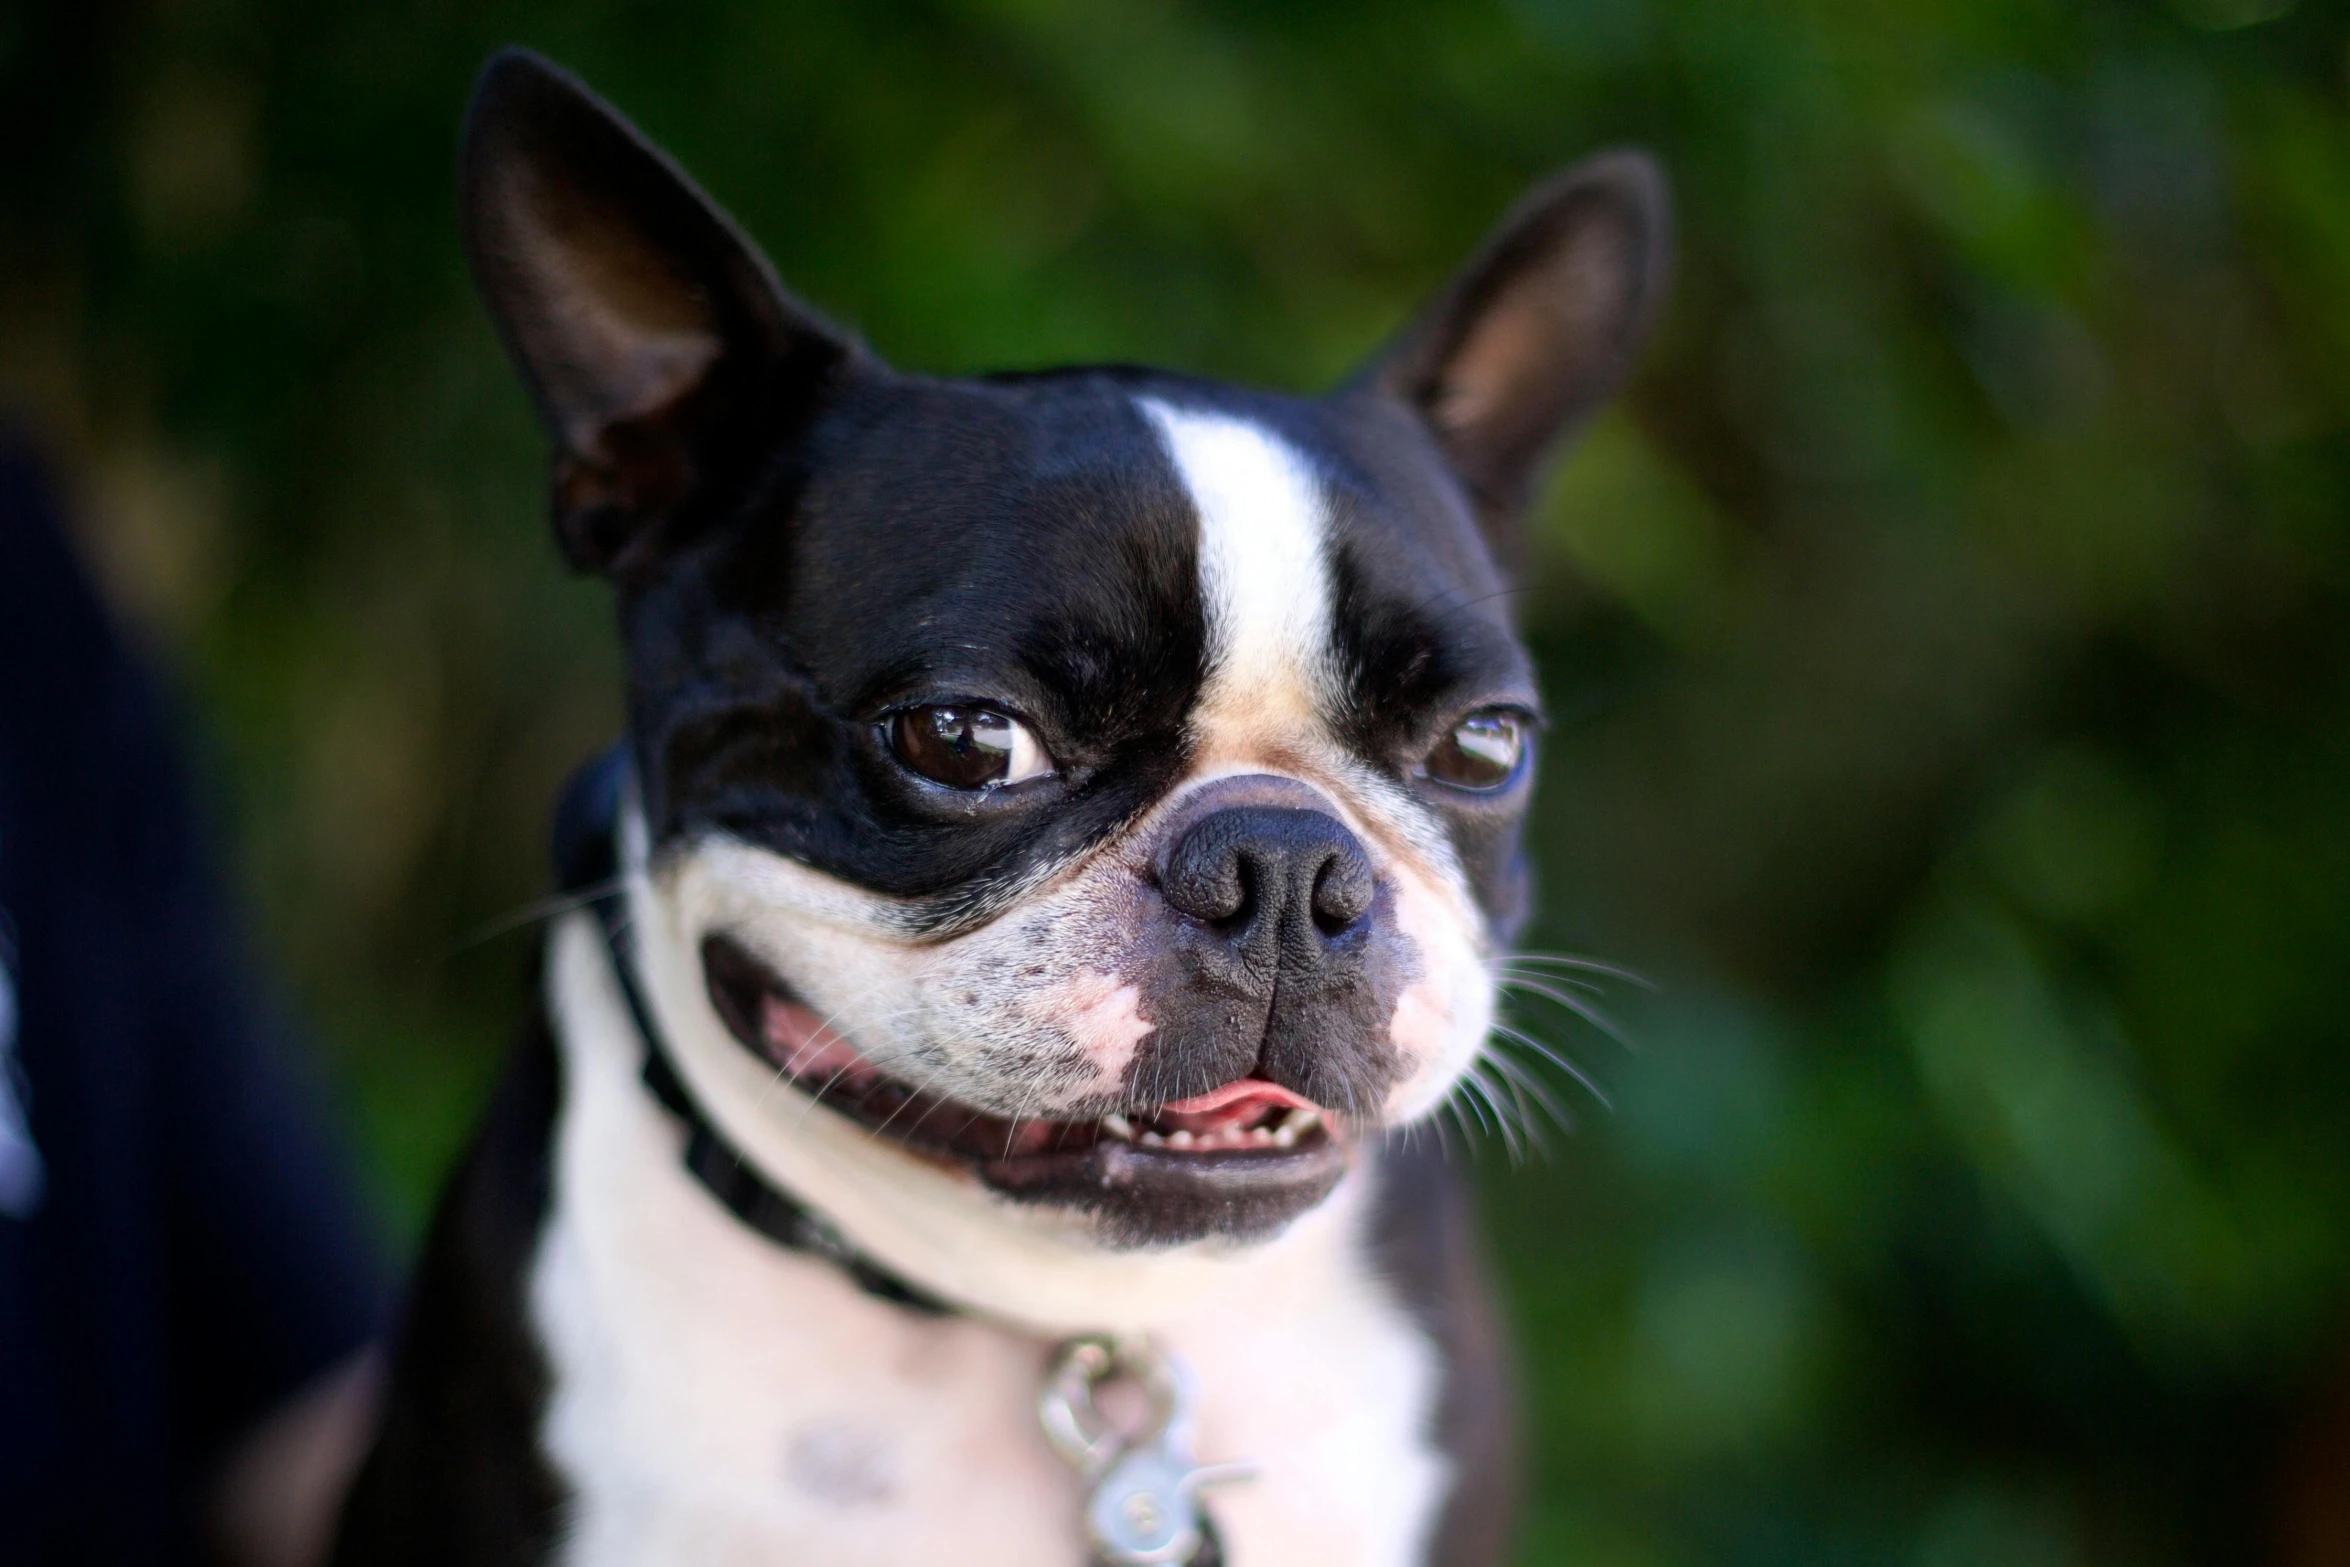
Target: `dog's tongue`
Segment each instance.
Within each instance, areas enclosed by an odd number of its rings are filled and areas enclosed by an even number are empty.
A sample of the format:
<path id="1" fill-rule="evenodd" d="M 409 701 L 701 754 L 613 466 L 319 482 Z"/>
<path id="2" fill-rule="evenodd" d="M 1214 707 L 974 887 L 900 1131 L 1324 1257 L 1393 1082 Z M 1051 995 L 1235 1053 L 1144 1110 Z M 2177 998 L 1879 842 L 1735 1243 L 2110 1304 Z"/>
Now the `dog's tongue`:
<path id="1" fill-rule="evenodd" d="M 858 1087 L 881 1076 L 877 1069 L 810 1009 L 771 993 L 761 999 L 760 1032 L 769 1057 L 791 1077 L 806 1085 Z M 1312 1102 L 1296 1092 L 1259 1078 L 1232 1081 L 1208 1092 L 1166 1104 L 1147 1124 L 1159 1133 L 1186 1131 L 1198 1136 L 1229 1128 L 1248 1128 L 1278 1109 L 1315 1108 Z M 1019 1122 L 1007 1140 L 1007 1154 L 1041 1151 L 1060 1131 L 1052 1120 Z"/>
<path id="2" fill-rule="evenodd" d="M 1261 1079 L 1249 1078 L 1230 1082 L 1206 1093 L 1166 1104 L 1152 1124 L 1160 1131 L 1186 1130 L 1196 1135 L 1235 1126 L 1246 1127 L 1273 1110 L 1288 1108 L 1314 1108 L 1311 1100 L 1279 1085 Z"/>

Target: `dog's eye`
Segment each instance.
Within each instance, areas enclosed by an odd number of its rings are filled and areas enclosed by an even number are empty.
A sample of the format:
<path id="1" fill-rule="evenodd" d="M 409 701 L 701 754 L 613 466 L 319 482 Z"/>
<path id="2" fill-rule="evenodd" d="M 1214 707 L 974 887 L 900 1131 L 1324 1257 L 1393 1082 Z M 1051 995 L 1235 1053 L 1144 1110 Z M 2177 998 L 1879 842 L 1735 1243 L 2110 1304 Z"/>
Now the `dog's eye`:
<path id="1" fill-rule="evenodd" d="M 1021 782 L 1050 773 L 1052 764 L 1028 727 L 1000 712 L 979 706 L 941 704 L 910 708 L 897 713 L 889 724 L 891 747 L 904 766 L 926 778 L 957 789 L 976 790 Z"/>
<path id="2" fill-rule="evenodd" d="M 1455 726 L 1430 753 L 1423 767 L 1427 777 L 1459 788 L 1482 791 L 1499 789 L 1516 778 L 1527 749 L 1526 721 L 1519 713 L 1491 708 L 1471 714 Z"/>

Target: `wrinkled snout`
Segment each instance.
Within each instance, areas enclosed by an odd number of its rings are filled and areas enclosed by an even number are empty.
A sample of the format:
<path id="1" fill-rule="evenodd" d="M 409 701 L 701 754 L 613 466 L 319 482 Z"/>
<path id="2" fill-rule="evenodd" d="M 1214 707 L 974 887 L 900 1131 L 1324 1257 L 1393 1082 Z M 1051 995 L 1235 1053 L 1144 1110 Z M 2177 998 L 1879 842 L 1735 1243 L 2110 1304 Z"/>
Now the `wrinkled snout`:
<path id="1" fill-rule="evenodd" d="M 1218 780 L 1201 788 L 1164 827 L 1153 865 L 1163 924 L 1158 983 L 1150 987 L 1158 1029 L 1133 1066 L 1170 1099 L 1254 1075 L 1324 1106 L 1361 1113 L 1379 1105 L 1399 1066 L 1387 1027 L 1396 997 L 1416 968 L 1409 944 L 1394 927 L 1394 902 L 1363 843 L 1314 791 L 1293 780 L 1256 776 Z"/>

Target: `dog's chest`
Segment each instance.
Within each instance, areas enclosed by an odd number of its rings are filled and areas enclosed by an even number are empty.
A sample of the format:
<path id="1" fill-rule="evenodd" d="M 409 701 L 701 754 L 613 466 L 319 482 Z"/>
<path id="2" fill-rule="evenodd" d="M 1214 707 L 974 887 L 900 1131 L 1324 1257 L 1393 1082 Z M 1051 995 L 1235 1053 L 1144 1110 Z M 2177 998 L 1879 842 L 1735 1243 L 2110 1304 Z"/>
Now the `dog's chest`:
<path id="1" fill-rule="evenodd" d="M 721 1211 L 678 1165 L 676 1132 L 637 1083 L 634 1041 L 559 947 L 555 977 L 567 1090 L 556 1141 L 556 1196 L 532 1282 L 532 1307 L 554 1379 L 542 1440 L 572 1493 L 559 1560 L 585 1567 L 777 1562 L 1042 1567 L 1082 1562 L 1079 1482 L 1044 1443 L 1034 1410 L 1051 1345 L 969 1319 L 926 1317 L 864 1294 L 830 1263 L 768 1244 Z M 1427 1340 L 1364 1268 L 1271 1270 L 1258 1288 L 1216 1299 L 1163 1326 L 1161 1337 L 1193 1363 L 1203 1385 L 1199 1457 L 1256 1459 L 1261 1478 L 1213 1494 L 1211 1506 L 1232 1563 L 1402 1564 L 1419 1560 L 1448 1478 L 1430 1437 L 1439 1371 Z"/>

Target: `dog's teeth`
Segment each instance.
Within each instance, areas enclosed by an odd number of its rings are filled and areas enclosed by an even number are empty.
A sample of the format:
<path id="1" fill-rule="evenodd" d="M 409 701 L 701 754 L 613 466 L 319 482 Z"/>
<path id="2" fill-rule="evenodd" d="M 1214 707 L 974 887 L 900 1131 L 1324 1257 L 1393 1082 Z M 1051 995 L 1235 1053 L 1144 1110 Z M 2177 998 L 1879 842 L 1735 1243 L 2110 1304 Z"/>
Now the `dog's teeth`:
<path id="1" fill-rule="evenodd" d="M 1119 1139 L 1131 1142 L 1135 1139 L 1135 1131 L 1130 1121 L 1124 1115 L 1113 1113 L 1101 1118 L 1101 1124 L 1104 1130 Z"/>
<path id="2" fill-rule="evenodd" d="M 1144 1146 L 1154 1147 L 1163 1146 L 1167 1140 L 1155 1131 L 1145 1130 L 1139 1134 L 1139 1142 Z"/>
<path id="3" fill-rule="evenodd" d="M 1320 1124 L 1321 1116 L 1318 1110 L 1300 1108 L 1293 1108 L 1290 1113 L 1283 1129 L 1299 1134 L 1309 1131 Z"/>
<path id="4" fill-rule="evenodd" d="M 1251 1144 L 1257 1146 L 1272 1146 L 1275 1141 L 1275 1134 L 1267 1128 L 1261 1126 L 1250 1129 L 1248 1139 Z"/>
<path id="5" fill-rule="evenodd" d="M 1273 1145 L 1283 1148 L 1293 1147 L 1298 1138 L 1298 1129 L 1293 1118 L 1271 1133 L 1269 1139 Z"/>
<path id="6" fill-rule="evenodd" d="M 1195 1142 L 1194 1135 L 1188 1130 L 1180 1128 L 1166 1135 L 1166 1144 L 1170 1147 L 1178 1149 L 1191 1149 Z"/>

